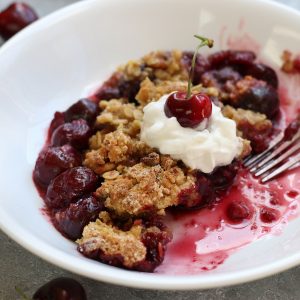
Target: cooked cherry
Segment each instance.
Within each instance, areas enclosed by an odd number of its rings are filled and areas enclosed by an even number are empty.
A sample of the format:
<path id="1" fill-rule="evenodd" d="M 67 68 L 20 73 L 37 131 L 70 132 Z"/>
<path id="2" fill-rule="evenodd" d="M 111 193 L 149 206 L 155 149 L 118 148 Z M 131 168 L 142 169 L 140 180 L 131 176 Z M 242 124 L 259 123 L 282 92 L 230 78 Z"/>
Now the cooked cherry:
<path id="1" fill-rule="evenodd" d="M 276 210 L 268 207 L 262 207 L 260 210 L 260 218 L 262 222 L 267 223 L 271 223 L 278 220 L 280 215 L 279 211 Z"/>
<path id="2" fill-rule="evenodd" d="M 186 99 L 186 92 L 173 92 L 168 98 L 165 104 L 164 109 L 166 116 L 170 118 L 175 117 L 182 127 L 187 127 L 194 128 L 198 126 L 203 120 L 207 119 L 211 116 L 212 110 L 212 103 L 209 97 L 205 94 L 201 93 L 193 95 L 188 99 Z"/>
<path id="3" fill-rule="evenodd" d="M 231 185 L 232 185 L 240 167 L 240 163 L 237 161 L 235 161 L 230 164 L 226 166 L 219 167 L 210 174 L 209 177 L 212 183 L 213 187 L 217 190 L 222 189 L 226 189 Z"/>
<path id="4" fill-rule="evenodd" d="M 98 182 L 98 178 L 96 174 L 90 169 L 85 167 L 76 167 L 68 170 L 62 173 L 52 180 L 47 190 L 45 201 L 48 206 L 54 208 L 62 208 L 67 207 L 70 203 L 75 201 L 81 197 L 85 194 L 89 193 L 95 190 Z"/>
<path id="5" fill-rule="evenodd" d="M 249 65 L 250 64 L 255 60 L 256 56 L 253 52 L 249 51 L 224 50 L 223 50 L 210 55 L 209 55 L 208 59 L 210 63 L 211 68 L 214 69 L 224 66 L 228 65 L 245 66 Z"/>
<path id="6" fill-rule="evenodd" d="M 70 168 L 78 166 L 81 164 L 81 154 L 70 145 L 65 145 L 60 147 L 49 147 L 41 151 L 37 160 L 36 163 L 33 175 L 36 182 L 40 185 L 44 187 L 48 186 L 51 180 L 53 179 L 61 173 Z"/>
<path id="7" fill-rule="evenodd" d="M 95 94 L 95 97 L 100 100 L 104 100 L 117 99 L 121 98 L 121 94 L 119 89 L 118 87 L 121 76 L 122 75 L 116 72 L 106 81 L 103 84 Z"/>
<path id="8" fill-rule="evenodd" d="M 285 130 L 284 132 L 284 136 L 286 140 L 289 140 L 293 138 L 293 137 L 297 132 L 300 128 L 300 116 L 299 119 L 293 120 L 288 126 Z"/>
<path id="9" fill-rule="evenodd" d="M 212 202 L 215 198 L 215 194 L 214 189 L 210 180 L 203 175 L 204 174 L 199 173 L 197 177 L 197 180 L 195 186 L 181 191 L 178 196 L 179 208 L 184 208 L 188 209 L 201 208 L 207 206 L 212 203 Z"/>
<path id="10" fill-rule="evenodd" d="M 257 63 L 252 63 L 254 64 L 250 64 L 246 69 L 244 73 L 244 75 L 249 75 L 259 80 L 262 80 L 266 82 L 272 86 L 276 89 L 278 86 L 278 78 L 276 72 L 271 68 L 270 67 L 263 64 Z"/>
<path id="11" fill-rule="evenodd" d="M 244 201 L 233 201 L 235 202 L 231 202 L 227 207 L 226 211 L 226 215 L 229 220 L 230 221 L 234 223 L 241 223 L 243 220 L 251 218 L 253 214 L 253 210 L 249 205 L 249 204 Z"/>
<path id="12" fill-rule="evenodd" d="M 95 95 L 97 99 L 102 100 L 100 99 L 106 100 L 123 98 L 127 98 L 129 101 L 133 102 L 135 101 L 135 97 L 138 92 L 140 88 L 140 80 L 138 79 L 127 80 L 119 73 L 115 73 L 106 81 L 96 93 Z"/>
<path id="13" fill-rule="evenodd" d="M 270 119 L 274 117 L 278 113 L 279 109 L 279 99 L 277 91 L 270 85 L 265 85 L 260 83 L 256 85 L 251 87 L 250 87 L 238 96 L 237 101 L 237 105 L 238 107 L 251 110 L 265 114 Z"/>
<path id="14" fill-rule="evenodd" d="M 238 130 L 242 132 L 244 138 L 250 141 L 251 143 L 252 151 L 255 153 L 260 153 L 266 149 L 269 145 L 270 133 L 271 135 L 272 128 L 270 127 L 261 127 L 259 132 L 255 126 L 246 120 L 239 122 L 238 126 Z"/>
<path id="15" fill-rule="evenodd" d="M 127 98 L 129 102 L 136 102 L 135 97 L 138 92 L 140 88 L 140 80 L 136 79 L 131 80 L 129 81 L 122 78 L 121 78 L 120 82 L 119 80 L 118 88 L 120 92 L 121 97 L 123 98 Z"/>
<path id="16" fill-rule="evenodd" d="M 204 86 L 208 87 L 211 86 L 221 88 L 223 88 L 225 84 L 227 81 L 231 81 L 235 82 L 241 79 L 241 75 L 231 67 L 225 67 L 217 70 L 213 70 L 205 72 L 201 77 L 201 82 Z"/>
<path id="17" fill-rule="evenodd" d="M 63 210 L 57 212 L 54 217 L 54 223 L 58 230 L 64 234 L 67 237 L 73 240 L 80 238 L 83 228 L 90 222 L 95 220 L 99 214 L 99 213 L 103 208 L 103 203 L 93 196 L 88 196 L 81 199 L 74 203 L 71 203 L 70 206 Z"/>
<path id="18" fill-rule="evenodd" d="M 80 119 L 79 120 L 75 120 L 69 123 L 66 123 L 59 126 L 53 133 L 51 139 L 51 145 L 54 146 L 60 146 L 66 144 L 70 144 L 74 147 L 78 149 L 83 149 L 87 147 L 88 145 L 88 141 L 92 133 L 90 128 L 86 120 Z"/>
<path id="19" fill-rule="evenodd" d="M 33 300 L 87 300 L 86 292 L 82 286 L 79 282 L 73 279 L 69 278 L 57 278 L 52 280 L 41 287 L 37 290 L 33 296 Z"/>
<path id="20" fill-rule="evenodd" d="M 300 72 L 300 55 L 298 54 L 295 58 L 293 62 L 293 66 L 295 71 L 298 72 Z"/>
<path id="21" fill-rule="evenodd" d="M 36 12 L 28 5 L 24 3 L 13 3 L 0 13 L 0 35 L 6 40 L 8 39 L 27 26 L 38 19 Z"/>
<path id="22" fill-rule="evenodd" d="M 153 272 L 156 267 L 161 264 L 164 258 L 167 246 L 167 244 L 171 241 L 172 237 L 169 232 L 163 231 L 156 232 L 152 232 L 146 231 L 142 236 L 142 241 L 145 246 L 147 250 L 146 259 L 142 262 L 138 263 L 134 268 L 134 269 L 145 272 Z"/>
<path id="23" fill-rule="evenodd" d="M 198 54 L 196 58 L 196 61 L 194 71 L 194 75 L 192 80 L 193 82 L 193 84 L 198 84 L 200 83 L 202 74 L 210 69 L 210 65 L 207 59 L 203 56 L 199 54 Z M 188 70 L 190 70 L 193 56 L 193 52 L 191 51 L 184 51 L 182 55 L 182 65 Z"/>
<path id="24" fill-rule="evenodd" d="M 98 105 L 94 102 L 88 99 L 81 99 L 71 106 L 65 111 L 64 116 L 66 122 L 70 122 L 74 120 L 82 119 L 86 120 L 89 124 L 93 123 L 97 115 L 98 111 Z"/>
<path id="25" fill-rule="evenodd" d="M 49 131 L 48 130 L 49 137 L 51 137 L 55 129 L 64 124 L 65 122 L 64 113 L 59 112 L 55 112 L 54 117 L 51 122 L 50 124 Z"/>

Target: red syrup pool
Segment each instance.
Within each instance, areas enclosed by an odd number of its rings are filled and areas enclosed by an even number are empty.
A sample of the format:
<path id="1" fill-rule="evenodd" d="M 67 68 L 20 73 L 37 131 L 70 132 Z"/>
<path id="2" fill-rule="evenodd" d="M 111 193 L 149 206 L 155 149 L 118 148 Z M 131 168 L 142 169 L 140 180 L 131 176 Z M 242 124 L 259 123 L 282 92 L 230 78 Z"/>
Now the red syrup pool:
<path id="1" fill-rule="evenodd" d="M 185 212 L 179 211 L 175 213 L 167 213 L 168 224 L 173 232 L 173 239 L 169 246 L 163 264 L 156 269 L 157 273 L 180 274 L 193 274 L 214 269 L 220 264 L 236 249 L 258 239 L 268 233 L 275 234 L 280 234 L 283 227 L 289 220 L 298 215 L 299 211 L 300 189 L 300 176 L 299 169 L 290 170 L 285 176 L 266 184 L 262 184 L 256 179 L 245 169 L 241 169 L 235 183 L 225 195 L 214 204 L 211 208 L 207 208 L 196 211 Z M 239 223 L 230 221 L 228 217 L 228 208 L 231 202 L 240 201 L 247 204 L 251 211 L 249 218 Z"/>

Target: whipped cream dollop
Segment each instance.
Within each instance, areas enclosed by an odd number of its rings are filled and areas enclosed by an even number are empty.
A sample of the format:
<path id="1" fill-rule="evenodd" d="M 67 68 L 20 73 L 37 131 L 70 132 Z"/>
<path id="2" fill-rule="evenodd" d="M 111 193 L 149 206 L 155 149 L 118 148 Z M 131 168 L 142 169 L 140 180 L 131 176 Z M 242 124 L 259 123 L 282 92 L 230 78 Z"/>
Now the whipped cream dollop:
<path id="1" fill-rule="evenodd" d="M 180 125 L 175 117 L 168 118 L 165 114 L 164 107 L 166 101 L 169 95 L 164 95 L 156 102 L 152 102 L 146 105 L 143 109 L 144 113 L 141 131 L 141 139 L 150 146 L 159 150 L 161 154 L 168 154 L 173 158 L 177 160 L 181 160 L 189 167 L 193 169 L 198 169 L 205 173 L 209 173 L 213 171 L 215 167 L 222 166 L 230 164 L 233 160 L 242 151 L 242 143 L 240 138 L 236 134 L 236 122 L 223 116 L 220 108 L 212 103 L 212 114 L 210 118 L 205 120 L 195 128 L 187 128 Z"/>

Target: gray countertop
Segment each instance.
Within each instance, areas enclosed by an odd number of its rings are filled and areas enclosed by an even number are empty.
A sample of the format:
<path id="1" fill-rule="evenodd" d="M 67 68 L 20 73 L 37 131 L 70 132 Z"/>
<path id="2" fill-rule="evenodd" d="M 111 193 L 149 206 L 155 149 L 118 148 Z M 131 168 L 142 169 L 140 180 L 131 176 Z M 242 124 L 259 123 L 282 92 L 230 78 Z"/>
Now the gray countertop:
<path id="1" fill-rule="evenodd" d="M 179 291 L 181 292 L 148 291 L 111 285 L 109 284 L 101 283 L 72 274 L 64 270 L 54 266 L 46 262 L 26 251 L 0 231 L 0 300 L 7 300 L 20 299 L 15 290 L 16 285 L 31 297 L 36 289 L 49 280 L 61 276 L 68 276 L 78 279 L 83 285 L 87 291 L 89 300 L 104 299 L 109 300 L 128 299 L 132 300 L 141 299 L 170 299 L 177 300 L 182 299 L 186 300 L 197 299 L 201 300 L 226 299 L 236 300 L 247 299 L 254 299 L 261 300 L 270 299 L 274 300 L 281 299 L 300 299 L 300 288 L 299 284 L 300 276 L 300 267 L 295 268 L 280 274 L 261 280 L 237 286 L 200 291 Z M 41 16 L 77 1 L 71 0 L 23 0 L 33 6 Z M 278 1 L 300 9 L 300 0 L 281 0 Z M 0 0 L 0 10 L 13 1 L 10 0 Z"/>

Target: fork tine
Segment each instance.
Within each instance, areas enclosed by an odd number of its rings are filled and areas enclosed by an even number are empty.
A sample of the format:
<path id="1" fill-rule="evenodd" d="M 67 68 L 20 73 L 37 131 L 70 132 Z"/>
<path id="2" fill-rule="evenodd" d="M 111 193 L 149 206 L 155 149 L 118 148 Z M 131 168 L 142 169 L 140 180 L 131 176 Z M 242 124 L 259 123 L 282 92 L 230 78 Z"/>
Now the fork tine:
<path id="1" fill-rule="evenodd" d="M 282 131 L 270 144 L 270 146 L 266 150 L 259 154 L 254 156 L 250 157 L 250 159 L 246 158 L 245 162 L 244 160 L 244 165 L 245 167 L 249 167 L 256 162 L 261 159 L 263 159 L 264 154 L 265 155 L 272 149 L 277 145 L 283 140 L 284 134 Z"/>
<path id="2" fill-rule="evenodd" d="M 277 169 L 276 169 L 272 172 L 266 176 L 261 179 L 262 183 L 264 183 L 278 175 L 291 167 L 297 163 L 300 162 L 300 153 L 295 156 L 291 158 L 284 164 Z"/>
<path id="3" fill-rule="evenodd" d="M 292 147 L 286 152 L 285 152 L 275 160 L 268 164 L 257 172 L 256 171 L 255 176 L 259 176 L 263 174 L 267 171 L 274 167 L 294 153 L 298 150 L 300 149 L 300 143 L 296 144 Z"/>
<path id="4" fill-rule="evenodd" d="M 261 161 L 255 166 L 250 169 L 250 172 L 254 172 L 264 165 L 265 164 L 277 156 L 283 151 L 290 146 L 299 138 L 300 134 L 300 129 L 295 136 L 290 140 L 283 143 L 277 148 L 268 156 Z"/>

